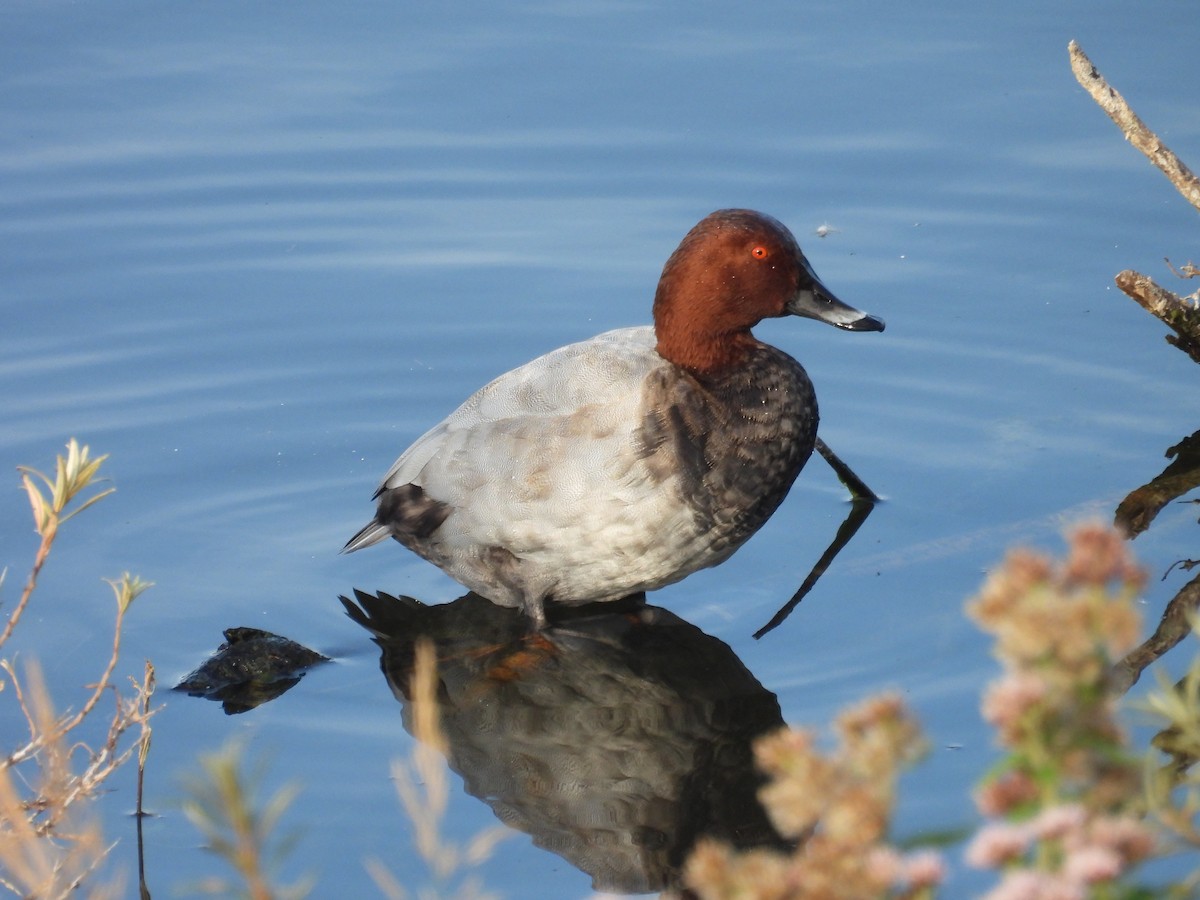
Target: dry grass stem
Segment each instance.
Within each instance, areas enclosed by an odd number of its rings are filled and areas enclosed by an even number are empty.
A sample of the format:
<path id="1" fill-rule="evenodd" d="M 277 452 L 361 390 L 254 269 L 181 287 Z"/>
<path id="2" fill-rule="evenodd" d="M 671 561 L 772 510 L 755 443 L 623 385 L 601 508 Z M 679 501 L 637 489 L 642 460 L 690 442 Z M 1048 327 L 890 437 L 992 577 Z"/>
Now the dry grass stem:
<path id="1" fill-rule="evenodd" d="M 479 866 L 489 858 L 499 842 L 510 835 L 509 830 L 498 826 L 482 830 L 464 845 L 448 841 L 442 834 L 442 825 L 448 808 L 449 782 L 445 760 L 448 744 L 440 724 L 437 699 L 438 679 L 434 647 L 428 640 L 417 643 L 410 691 L 411 727 L 415 742 L 409 760 L 394 759 L 391 768 L 394 784 L 404 810 L 413 827 L 413 839 L 419 853 L 434 877 L 437 889 L 419 892 L 421 900 L 488 900 L 496 895 L 486 893 L 477 879 L 468 877 L 452 888 L 451 881 L 461 870 Z M 377 859 L 366 859 L 365 865 L 381 892 L 390 898 L 407 898 L 407 894 L 388 867 Z"/>
<path id="2" fill-rule="evenodd" d="M 77 712 L 56 713 L 37 662 L 29 660 L 20 676 L 11 658 L 0 659 L 11 694 L 26 723 L 27 737 L 0 759 L 0 886 L 22 897 L 57 898 L 83 891 L 90 897 L 122 896 L 119 886 L 99 882 L 97 873 L 110 851 L 90 804 L 100 794 L 103 783 L 138 750 L 140 754 L 149 745 L 153 668 L 147 663 L 142 679 L 130 678 L 131 692 L 124 696 L 112 682 L 120 654 L 123 621 L 131 602 L 150 585 L 127 573 L 111 584 L 117 604 L 113 637 L 108 659 Z M 54 478 L 28 467 L 19 467 L 40 542 L 19 601 L 8 616 L 0 633 L 0 647 L 11 637 L 26 610 L 62 524 L 113 492 L 111 488 L 85 495 L 94 485 L 104 456 L 92 458 L 88 447 L 70 439 L 66 456 L 57 457 Z M 94 747 L 76 737 L 75 732 L 90 720 L 105 695 L 113 696 L 114 708 L 101 740 Z M 138 740 L 123 748 L 121 739 L 131 730 L 138 730 Z"/>
<path id="3" fill-rule="evenodd" d="M 0 766 L 0 871 L 5 872 L 0 884 L 21 897 L 64 898 L 71 896 L 94 875 L 112 847 L 105 843 L 101 826 L 88 805 L 76 801 L 93 796 L 100 782 L 112 771 L 90 761 L 82 773 L 74 773 L 72 759 L 75 749 L 61 732 L 43 745 L 34 778 L 10 766 Z M 26 714 L 39 730 L 53 731 L 58 720 L 38 667 L 32 663 L 27 666 Z M 120 885 L 88 883 L 88 897 L 120 897 Z"/>
<path id="4" fill-rule="evenodd" d="M 146 728 L 150 712 L 143 717 L 136 707 L 153 692 L 153 674 L 142 682 L 133 682 L 136 696 L 132 702 L 123 699 L 111 684 L 111 679 L 119 659 L 123 621 L 132 599 L 152 585 L 126 573 L 118 580 L 109 582 L 117 599 L 117 610 L 110 654 L 99 679 L 91 687 L 91 692 L 79 710 L 45 727 L 33 721 L 24 698 L 19 678 L 8 660 L 0 661 L 0 665 L 7 673 L 30 730 L 30 737 L 26 744 L 13 750 L 4 761 L 4 765 L 17 765 L 32 757 L 49 741 L 57 740 L 79 727 L 93 711 L 103 695 L 109 691 L 113 693 L 118 711 L 112 722 L 108 740 L 100 752 L 109 755 L 115 750 L 115 742 L 128 728 L 139 724 Z M 130 752 L 125 750 L 111 770 L 125 761 Z"/>
<path id="5" fill-rule="evenodd" d="M 304 878 L 290 885 L 275 884 L 273 872 L 286 856 L 298 837 L 297 833 L 279 834 L 280 821 L 299 792 L 295 784 L 284 785 L 262 805 L 257 802 L 253 786 L 262 782 L 264 773 L 260 767 L 248 773 L 243 772 L 243 751 L 239 744 L 232 742 L 219 751 L 200 756 L 201 773 L 188 779 L 185 784 L 187 796 L 183 806 L 186 817 L 204 834 L 208 849 L 225 860 L 239 877 L 237 881 L 220 878 L 209 879 L 196 887 L 203 892 L 224 897 L 238 897 L 250 900 L 282 900 L 307 896 L 312 884 L 312 878 Z"/>

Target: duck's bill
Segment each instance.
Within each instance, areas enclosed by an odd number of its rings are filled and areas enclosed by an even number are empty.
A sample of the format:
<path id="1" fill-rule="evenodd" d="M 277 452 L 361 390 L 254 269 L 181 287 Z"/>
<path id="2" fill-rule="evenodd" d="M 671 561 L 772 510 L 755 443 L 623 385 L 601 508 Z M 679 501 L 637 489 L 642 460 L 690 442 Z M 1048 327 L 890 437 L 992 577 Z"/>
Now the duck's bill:
<path id="1" fill-rule="evenodd" d="M 789 314 L 816 319 L 846 330 L 857 331 L 884 331 L 885 324 L 883 320 L 863 312 L 841 301 L 813 275 L 810 284 L 800 289 L 793 297 L 786 308 Z"/>

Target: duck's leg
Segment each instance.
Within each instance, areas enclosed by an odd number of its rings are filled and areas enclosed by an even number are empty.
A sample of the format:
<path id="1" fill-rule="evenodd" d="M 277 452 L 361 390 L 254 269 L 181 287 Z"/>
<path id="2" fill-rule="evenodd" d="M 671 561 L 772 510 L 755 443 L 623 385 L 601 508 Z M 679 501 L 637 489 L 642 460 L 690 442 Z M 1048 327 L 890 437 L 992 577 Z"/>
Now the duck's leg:
<path id="1" fill-rule="evenodd" d="M 849 489 L 854 500 L 863 500 L 872 503 L 878 502 L 880 498 L 855 474 L 851 468 L 834 453 L 822 439 L 818 437 L 815 443 L 815 448 L 834 470 L 840 480 Z"/>
<path id="2" fill-rule="evenodd" d="M 547 624 L 545 609 L 545 595 L 528 593 L 523 596 L 522 601 L 523 610 L 530 620 L 534 632 L 539 632 L 545 629 Z"/>

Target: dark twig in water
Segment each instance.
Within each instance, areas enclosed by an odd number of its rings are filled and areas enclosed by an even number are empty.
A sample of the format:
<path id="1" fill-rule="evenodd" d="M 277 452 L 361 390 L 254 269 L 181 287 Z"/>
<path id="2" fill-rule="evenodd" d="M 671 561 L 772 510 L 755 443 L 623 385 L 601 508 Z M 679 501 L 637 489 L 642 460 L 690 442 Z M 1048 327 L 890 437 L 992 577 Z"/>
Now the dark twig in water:
<path id="1" fill-rule="evenodd" d="M 1200 607 L 1200 576 L 1197 576 L 1180 590 L 1168 604 L 1158 627 L 1153 635 L 1114 666 L 1111 675 L 1115 691 L 1122 694 L 1135 684 L 1143 670 L 1183 640 L 1191 631 L 1191 619 Z"/>
<path id="2" fill-rule="evenodd" d="M 793 596 L 772 618 L 767 624 L 754 633 L 754 638 L 759 639 L 782 623 L 807 594 L 829 567 L 834 559 L 866 520 L 874 506 L 875 496 L 871 494 L 872 500 L 857 497 L 852 501 L 850 511 L 840 527 L 833 541 L 818 561 L 800 587 Z M 818 447 L 823 446 L 818 438 Z"/>
<path id="3" fill-rule="evenodd" d="M 815 447 L 820 454 L 832 467 L 840 480 L 851 493 L 853 499 L 866 501 L 872 503 L 878 502 L 879 498 L 856 474 L 850 467 L 835 454 L 821 438 L 817 436 Z"/>
<path id="4" fill-rule="evenodd" d="M 1194 489 L 1200 485 L 1200 431 L 1196 431 L 1167 450 L 1165 456 L 1173 460 L 1163 472 L 1148 483 L 1134 490 L 1118 505 L 1115 515 L 1115 524 L 1132 539 L 1145 530 L 1164 506 Z"/>

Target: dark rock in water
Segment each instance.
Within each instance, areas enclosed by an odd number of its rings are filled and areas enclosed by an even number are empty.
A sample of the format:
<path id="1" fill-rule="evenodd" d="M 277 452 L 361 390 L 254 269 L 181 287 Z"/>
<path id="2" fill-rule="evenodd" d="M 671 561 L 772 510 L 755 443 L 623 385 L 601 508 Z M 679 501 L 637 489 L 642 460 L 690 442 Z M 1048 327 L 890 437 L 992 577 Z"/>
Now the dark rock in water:
<path id="1" fill-rule="evenodd" d="M 307 668 L 329 660 L 325 656 L 284 637 L 255 628 L 237 627 L 224 630 L 226 640 L 206 662 L 183 679 L 173 688 L 192 695 L 222 702 L 226 715 L 245 712 L 284 693 L 298 682 Z"/>

